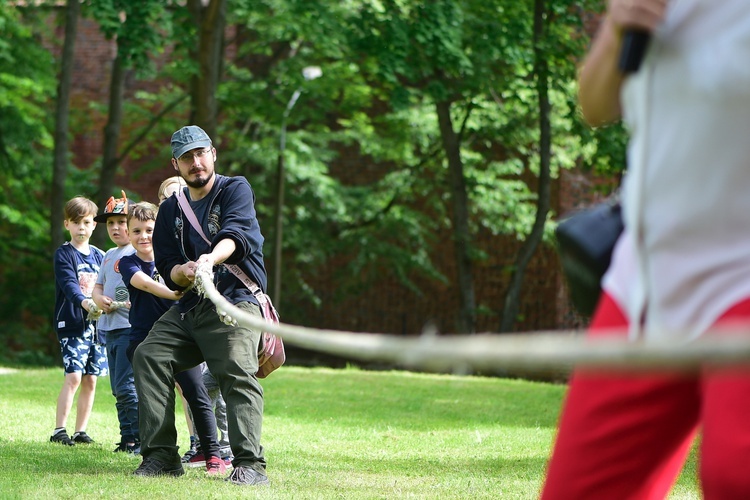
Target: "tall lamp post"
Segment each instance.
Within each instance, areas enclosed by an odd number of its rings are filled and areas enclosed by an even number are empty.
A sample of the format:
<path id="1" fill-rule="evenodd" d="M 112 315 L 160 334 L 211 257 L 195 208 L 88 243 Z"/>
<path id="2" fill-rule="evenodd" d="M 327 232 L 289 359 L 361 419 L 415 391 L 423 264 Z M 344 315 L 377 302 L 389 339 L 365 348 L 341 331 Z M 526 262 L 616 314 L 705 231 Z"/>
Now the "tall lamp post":
<path id="1" fill-rule="evenodd" d="M 282 117 L 281 128 L 280 132 L 276 182 L 277 189 L 275 211 L 274 257 L 273 280 L 273 294 L 272 299 L 277 308 L 280 304 L 281 282 L 282 245 L 283 233 L 284 182 L 285 178 L 284 167 L 284 155 L 286 144 L 286 130 L 287 120 L 292 109 L 303 91 L 303 87 L 299 87 L 295 91 L 288 102 Z M 320 67 L 314 66 L 304 67 L 302 72 L 303 76 L 306 81 L 313 80 L 323 75 Z"/>

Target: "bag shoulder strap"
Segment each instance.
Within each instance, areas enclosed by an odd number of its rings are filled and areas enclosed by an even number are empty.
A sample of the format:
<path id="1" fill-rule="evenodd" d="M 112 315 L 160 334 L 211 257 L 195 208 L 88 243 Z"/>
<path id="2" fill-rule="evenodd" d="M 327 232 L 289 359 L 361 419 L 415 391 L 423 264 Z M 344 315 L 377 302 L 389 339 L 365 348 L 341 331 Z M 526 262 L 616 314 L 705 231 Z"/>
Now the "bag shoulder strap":
<path id="1" fill-rule="evenodd" d="M 192 226 L 198 233 L 203 239 L 206 243 L 207 242 L 210 246 L 211 242 L 207 237 L 203 231 L 191 206 L 189 202 L 185 196 L 183 190 L 179 189 L 177 196 L 178 202 L 183 211 L 187 217 Z"/>
<path id="2" fill-rule="evenodd" d="M 184 194 L 183 190 L 179 190 L 177 196 L 178 202 L 191 225 L 206 242 L 211 246 L 211 242 L 207 237 L 201 227 L 193 210 Z M 266 298 L 259 286 L 240 269 L 237 265 L 226 264 L 224 265 L 254 294 L 261 304 L 265 303 Z"/>

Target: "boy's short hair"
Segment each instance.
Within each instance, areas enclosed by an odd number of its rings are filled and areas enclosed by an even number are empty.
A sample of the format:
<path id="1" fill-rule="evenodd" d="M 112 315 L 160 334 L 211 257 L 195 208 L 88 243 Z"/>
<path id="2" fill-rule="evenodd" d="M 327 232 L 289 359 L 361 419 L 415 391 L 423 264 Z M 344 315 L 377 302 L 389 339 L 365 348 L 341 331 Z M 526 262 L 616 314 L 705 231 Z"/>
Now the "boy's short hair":
<path id="1" fill-rule="evenodd" d="M 127 216 L 128 226 L 132 218 L 141 221 L 156 220 L 156 216 L 158 211 L 158 207 L 152 203 L 144 201 L 130 205 Z"/>
<path id="2" fill-rule="evenodd" d="M 73 222 L 78 222 L 85 217 L 90 216 L 95 217 L 98 211 L 98 207 L 94 202 L 87 198 L 82 196 L 76 196 L 67 202 L 64 207 L 64 219 Z"/>

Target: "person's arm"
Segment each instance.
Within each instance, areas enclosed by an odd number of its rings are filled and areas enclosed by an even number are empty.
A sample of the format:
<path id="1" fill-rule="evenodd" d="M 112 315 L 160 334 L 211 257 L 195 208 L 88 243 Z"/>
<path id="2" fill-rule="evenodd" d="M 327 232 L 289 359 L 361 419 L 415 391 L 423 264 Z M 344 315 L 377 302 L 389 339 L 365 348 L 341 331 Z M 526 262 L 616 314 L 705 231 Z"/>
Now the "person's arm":
<path id="1" fill-rule="evenodd" d="M 619 97 L 624 75 L 617 67 L 619 54 L 622 42 L 622 35 L 613 25 L 611 19 L 607 16 L 597 34 L 590 51 L 586 57 L 579 73 L 579 85 L 578 98 L 583 116 L 587 123 L 592 126 L 597 126 L 615 121 L 621 117 L 620 101 Z"/>
<path id="2" fill-rule="evenodd" d="M 221 240 L 215 245 L 210 253 L 202 255 L 198 258 L 197 264 L 210 263 L 211 267 L 224 263 L 237 249 L 235 241 L 229 238 L 226 238 Z"/>
<path id="3" fill-rule="evenodd" d="M 53 268 L 55 279 L 62 291 L 68 301 L 73 304 L 77 304 L 87 312 L 90 310 L 90 303 L 93 304 L 92 300 L 88 298 L 82 293 L 76 269 L 76 262 L 73 261 L 69 253 L 58 249 L 55 254 L 54 259 Z"/>
<path id="4" fill-rule="evenodd" d="M 94 287 L 92 294 L 92 299 L 96 305 L 106 313 L 110 313 L 110 307 L 113 301 L 111 297 L 104 295 L 103 288 L 103 284 L 97 283 Z"/>
<path id="5" fill-rule="evenodd" d="M 233 177 L 224 187 L 222 191 L 222 213 L 221 228 L 214 238 L 217 244 L 225 239 L 232 239 L 235 245 L 234 252 L 222 262 L 230 264 L 240 264 L 250 256 L 262 249 L 263 241 L 255 207 L 255 195 L 248 181 L 243 177 Z"/>
<path id="6" fill-rule="evenodd" d="M 231 238 L 225 238 L 217 243 L 210 253 L 201 255 L 196 262 L 191 261 L 184 264 L 175 265 L 170 272 L 170 279 L 177 285 L 181 287 L 188 287 L 195 279 L 195 272 L 199 264 L 209 263 L 211 268 L 222 263 L 234 253 L 236 249 L 236 244 Z"/>
<path id="7" fill-rule="evenodd" d="M 196 262 L 190 261 L 183 264 L 178 264 L 173 267 L 170 272 L 169 275 L 170 280 L 178 287 L 185 288 L 189 286 L 194 280 L 195 274 Z"/>
<path id="8" fill-rule="evenodd" d="M 663 20 L 668 0 L 610 0 L 605 17 L 579 72 L 579 103 L 585 120 L 593 127 L 615 121 L 621 117 L 620 92 L 625 76 L 618 66 L 623 37 L 626 30 L 637 29 L 652 32 Z"/>
<path id="9" fill-rule="evenodd" d="M 144 271 L 137 271 L 130 279 L 130 285 L 138 289 L 164 299 L 175 300 L 179 300 L 182 295 L 182 292 L 169 289 L 167 286 L 150 278 Z"/>

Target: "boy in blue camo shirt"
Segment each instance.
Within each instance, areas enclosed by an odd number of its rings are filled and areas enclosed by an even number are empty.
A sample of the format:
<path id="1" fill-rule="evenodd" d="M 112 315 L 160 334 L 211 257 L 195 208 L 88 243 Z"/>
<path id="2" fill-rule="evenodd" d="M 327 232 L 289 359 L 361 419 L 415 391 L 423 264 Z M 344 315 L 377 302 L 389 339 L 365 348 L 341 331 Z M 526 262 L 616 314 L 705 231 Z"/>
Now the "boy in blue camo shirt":
<path id="1" fill-rule="evenodd" d="M 55 427 L 50 442 L 71 446 L 78 443 L 87 444 L 94 441 L 85 433 L 94 402 L 97 378 L 108 374 L 108 366 L 106 352 L 96 339 L 95 314 L 100 311 L 91 298 L 104 253 L 88 242 L 96 226 L 94 219 L 97 213 L 96 204 L 85 197 L 79 196 L 68 201 L 64 208 L 64 227 L 69 231 L 71 240 L 58 247 L 54 255 L 55 295 L 54 326 L 59 339 L 65 374 L 65 379 L 57 400 Z M 71 438 L 67 433 L 66 424 L 75 395 L 79 388 L 75 432 Z"/>

